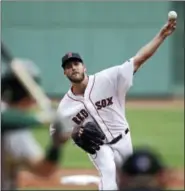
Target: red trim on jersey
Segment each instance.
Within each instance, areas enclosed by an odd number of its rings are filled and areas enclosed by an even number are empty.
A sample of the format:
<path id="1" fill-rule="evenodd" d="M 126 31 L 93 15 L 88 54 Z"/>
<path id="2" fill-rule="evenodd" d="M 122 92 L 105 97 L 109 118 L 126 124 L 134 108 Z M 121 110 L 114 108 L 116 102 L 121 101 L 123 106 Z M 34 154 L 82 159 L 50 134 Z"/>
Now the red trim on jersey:
<path id="1" fill-rule="evenodd" d="M 98 111 L 97 110 L 93 102 L 92 101 L 90 96 L 95 83 L 95 76 L 94 74 L 93 83 L 90 90 L 89 95 L 89 99 L 96 111 L 98 115 L 106 127 L 108 131 L 114 140 L 114 137 L 108 127 L 105 122 L 102 118 Z M 77 100 L 73 98 L 67 93 L 68 97 L 75 101 L 81 102 L 84 106 L 93 119 L 96 121 L 92 115 L 91 115 L 89 111 L 85 105 L 83 101 Z"/>
<path id="2" fill-rule="evenodd" d="M 78 102 L 82 102 L 83 103 L 82 101 L 78 100 L 75 99 L 70 96 L 69 95 L 67 92 L 67 96 L 71 99 Z"/>
<path id="3" fill-rule="evenodd" d="M 94 121 L 98 124 L 94 117 L 92 116 L 90 112 L 87 108 L 83 101 L 77 100 L 73 98 L 69 95 L 67 94 L 68 97 L 74 101 L 76 101 L 81 103 L 85 106 L 84 107 L 87 111 Z M 102 132 L 104 131 L 100 128 L 102 127 L 99 127 Z M 108 141 L 107 137 L 106 136 L 105 134 L 105 136 L 107 140 Z"/>
<path id="4" fill-rule="evenodd" d="M 90 95 L 91 97 L 91 93 L 95 83 L 95 76 L 94 74 L 93 85 L 92 84 L 91 89 L 89 95 L 89 100 L 90 100 L 98 115 L 101 119 L 104 124 L 111 135 L 113 139 L 114 137 L 108 127 L 105 122 L 102 118 L 95 106 L 93 102 L 92 101 Z"/>

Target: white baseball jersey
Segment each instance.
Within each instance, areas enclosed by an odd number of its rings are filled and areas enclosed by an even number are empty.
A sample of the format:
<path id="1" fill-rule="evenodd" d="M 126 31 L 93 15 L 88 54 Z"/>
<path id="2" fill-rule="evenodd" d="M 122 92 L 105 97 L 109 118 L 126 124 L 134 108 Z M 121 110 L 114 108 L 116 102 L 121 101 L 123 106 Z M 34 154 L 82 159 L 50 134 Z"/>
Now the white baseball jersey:
<path id="1" fill-rule="evenodd" d="M 64 118 L 69 120 L 69 121 L 73 127 L 85 125 L 84 124 L 89 121 L 93 121 L 97 123 L 105 134 L 108 142 L 110 141 L 126 129 L 130 127 L 129 126 L 125 117 L 125 97 L 127 92 L 132 85 L 134 69 L 133 58 L 132 58 L 121 65 L 120 65 L 106 69 L 93 75 L 89 75 L 89 80 L 85 91 L 84 96 L 78 95 L 74 95 L 70 89 L 65 95 L 59 104 L 58 111 Z"/>

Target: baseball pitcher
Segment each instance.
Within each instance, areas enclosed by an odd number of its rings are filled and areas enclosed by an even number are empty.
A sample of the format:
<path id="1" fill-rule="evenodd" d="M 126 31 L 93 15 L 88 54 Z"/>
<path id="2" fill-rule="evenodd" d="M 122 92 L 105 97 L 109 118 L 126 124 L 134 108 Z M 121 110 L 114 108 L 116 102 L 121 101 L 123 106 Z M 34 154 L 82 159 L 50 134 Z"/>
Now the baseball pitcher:
<path id="1" fill-rule="evenodd" d="M 71 83 L 71 87 L 61 101 L 58 108 L 58 112 L 62 114 L 67 119 L 68 119 L 73 127 L 72 138 L 76 144 L 85 151 L 87 152 L 92 162 L 99 172 L 101 179 L 99 186 L 99 190 L 117 190 L 116 171 L 117 165 L 120 165 L 127 157 L 133 153 L 130 129 L 129 125 L 125 116 L 125 99 L 126 95 L 133 83 L 133 76 L 144 62 L 152 56 L 168 36 L 172 34 L 176 27 L 176 19 L 166 21 L 168 22 L 166 23 L 155 37 L 134 56 L 122 64 L 104 70 L 93 75 L 87 75 L 85 66 L 82 58 L 76 53 L 67 53 L 62 59 L 62 66 L 64 70 L 64 73 Z"/>

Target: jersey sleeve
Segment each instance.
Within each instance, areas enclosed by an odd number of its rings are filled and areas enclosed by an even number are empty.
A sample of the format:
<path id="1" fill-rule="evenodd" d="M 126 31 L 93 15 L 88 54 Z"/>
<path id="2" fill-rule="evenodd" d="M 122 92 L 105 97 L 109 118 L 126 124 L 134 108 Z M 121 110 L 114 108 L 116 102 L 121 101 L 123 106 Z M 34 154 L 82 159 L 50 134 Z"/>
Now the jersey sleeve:
<path id="1" fill-rule="evenodd" d="M 59 120 L 59 124 L 58 122 L 57 125 L 60 124 L 62 127 L 64 133 L 68 133 L 72 132 L 72 128 L 71 124 L 70 124 L 68 119 L 64 117 L 63 112 L 64 109 L 66 109 L 62 102 L 63 101 L 61 101 L 57 109 L 57 116 Z M 51 124 L 50 125 L 49 130 L 50 136 L 52 136 L 56 129 L 55 128 L 55 124 L 53 123 Z"/>
<path id="2" fill-rule="evenodd" d="M 102 71 L 103 72 L 96 73 L 98 74 L 103 78 L 109 81 L 109 85 L 110 83 L 114 89 L 114 91 L 118 92 L 119 96 L 124 95 L 126 94 L 129 89 L 132 85 L 133 84 L 134 66 L 134 58 L 132 58 L 120 65 L 112 67 Z"/>
<path id="3" fill-rule="evenodd" d="M 123 65 L 118 66 L 118 70 L 116 83 L 119 94 L 122 94 L 123 95 L 127 93 L 127 92 L 133 84 L 134 67 L 134 58 L 132 58 L 130 59 L 122 64 Z"/>

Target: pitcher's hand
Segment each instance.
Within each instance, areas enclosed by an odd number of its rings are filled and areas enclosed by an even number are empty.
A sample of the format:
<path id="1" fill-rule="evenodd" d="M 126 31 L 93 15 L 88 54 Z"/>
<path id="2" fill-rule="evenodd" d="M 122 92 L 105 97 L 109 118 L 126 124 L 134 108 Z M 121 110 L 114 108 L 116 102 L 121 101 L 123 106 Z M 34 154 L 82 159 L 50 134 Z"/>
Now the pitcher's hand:
<path id="1" fill-rule="evenodd" d="M 176 23 L 176 19 L 170 19 L 172 20 L 168 20 L 167 22 L 162 28 L 160 32 L 160 36 L 164 38 L 167 38 L 165 37 L 169 36 L 175 31 L 177 22 Z"/>

